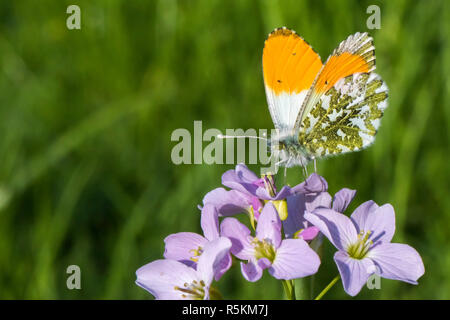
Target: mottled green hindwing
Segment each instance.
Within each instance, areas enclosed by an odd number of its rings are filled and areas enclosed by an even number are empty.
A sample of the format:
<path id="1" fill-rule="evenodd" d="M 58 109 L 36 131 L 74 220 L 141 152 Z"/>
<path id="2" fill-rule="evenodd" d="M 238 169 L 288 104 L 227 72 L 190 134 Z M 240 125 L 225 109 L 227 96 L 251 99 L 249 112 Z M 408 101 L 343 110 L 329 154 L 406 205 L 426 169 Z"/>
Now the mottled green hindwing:
<path id="1" fill-rule="evenodd" d="M 348 152 L 357 151 L 373 143 L 383 113 L 387 106 L 388 88 L 376 73 L 356 73 L 340 80 L 330 89 L 320 97 L 319 101 L 312 107 L 310 112 L 306 115 L 300 128 L 299 137 L 299 143 L 306 149 L 310 156 L 316 158 Z"/>

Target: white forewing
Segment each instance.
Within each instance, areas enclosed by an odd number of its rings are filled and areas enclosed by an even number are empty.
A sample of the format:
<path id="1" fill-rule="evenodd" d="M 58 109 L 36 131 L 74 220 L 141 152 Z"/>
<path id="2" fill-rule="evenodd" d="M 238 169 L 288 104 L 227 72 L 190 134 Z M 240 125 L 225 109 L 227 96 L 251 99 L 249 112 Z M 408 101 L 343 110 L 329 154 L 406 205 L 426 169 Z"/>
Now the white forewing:
<path id="1" fill-rule="evenodd" d="M 275 127 L 276 129 L 283 130 L 294 129 L 295 121 L 299 112 L 301 106 L 307 94 L 307 89 L 299 93 L 292 93 L 282 92 L 278 95 L 274 93 L 271 89 L 266 86 L 266 95 L 270 113 Z"/>

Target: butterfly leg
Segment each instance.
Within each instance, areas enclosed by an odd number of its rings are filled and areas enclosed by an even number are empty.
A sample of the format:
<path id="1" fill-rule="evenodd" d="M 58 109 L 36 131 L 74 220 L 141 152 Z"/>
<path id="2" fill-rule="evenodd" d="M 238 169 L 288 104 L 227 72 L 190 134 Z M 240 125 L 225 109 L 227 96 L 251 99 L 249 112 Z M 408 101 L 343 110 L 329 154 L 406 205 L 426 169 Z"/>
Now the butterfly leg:
<path id="1" fill-rule="evenodd" d="M 308 171 L 306 165 L 302 165 L 304 178 L 306 179 L 308 176 Z"/>

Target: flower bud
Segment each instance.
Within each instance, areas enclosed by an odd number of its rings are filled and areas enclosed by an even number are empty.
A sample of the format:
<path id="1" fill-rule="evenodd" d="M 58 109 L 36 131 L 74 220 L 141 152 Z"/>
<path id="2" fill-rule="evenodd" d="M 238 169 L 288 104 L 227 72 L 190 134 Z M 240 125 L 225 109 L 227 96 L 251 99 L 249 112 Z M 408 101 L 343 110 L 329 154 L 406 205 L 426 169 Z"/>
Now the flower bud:
<path id="1" fill-rule="evenodd" d="M 286 200 L 275 200 L 271 201 L 276 209 L 279 215 L 280 219 L 281 220 L 283 221 L 287 219 L 288 215 L 288 211 L 287 202 Z"/>

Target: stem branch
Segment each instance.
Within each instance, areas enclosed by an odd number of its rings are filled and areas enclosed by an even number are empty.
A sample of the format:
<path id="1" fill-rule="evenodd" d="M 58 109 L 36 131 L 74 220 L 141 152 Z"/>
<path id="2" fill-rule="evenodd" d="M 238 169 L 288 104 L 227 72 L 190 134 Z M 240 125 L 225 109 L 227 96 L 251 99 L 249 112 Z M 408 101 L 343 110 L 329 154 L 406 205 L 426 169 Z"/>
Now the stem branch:
<path id="1" fill-rule="evenodd" d="M 316 300 L 320 300 L 333 286 L 340 278 L 340 275 L 337 275 L 320 293 L 315 299 Z"/>
<path id="2" fill-rule="evenodd" d="M 288 300 L 296 300 L 295 293 L 295 288 L 293 280 L 282 280 L 283 287 Z"/>

